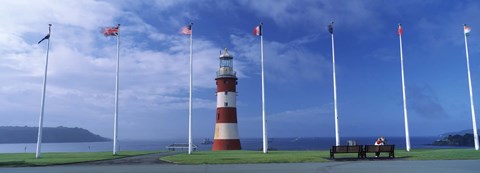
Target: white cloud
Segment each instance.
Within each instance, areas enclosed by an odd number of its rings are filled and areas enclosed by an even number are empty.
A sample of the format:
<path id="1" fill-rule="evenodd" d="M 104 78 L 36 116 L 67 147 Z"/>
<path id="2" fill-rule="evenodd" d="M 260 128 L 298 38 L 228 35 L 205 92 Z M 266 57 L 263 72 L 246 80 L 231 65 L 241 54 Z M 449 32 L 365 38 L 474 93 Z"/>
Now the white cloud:
<path id="1" fill-rule="evenodd" d="M 282 83 L 305 79 L 312 80 L 317 80 L 322 79 L 331 67 L 330 62 L 327 61 L 322 55 L 311 52 L 299 46 L 310 41 L 300 38 L 300 39 L 285 43 L 275 42 L 277 41 L 264 40 L 264 66 L 267 80 L 274 82 L 278 82 Z M 259 67 L 260 61 L 260 46 L 259 39 L 243 35 L 244 36 L 231 35 L 230 38 L 235 48 L 239 55 L 238 57 L 247 61 L 244 63 L 249 63 Z M 258 73 L 259 69 L 257 68 L 250 68 L 250 70 L 254 70 L 258 72 L 252 71 L 248 73 Z"/>
<path id="2" fill-rule="evenodd" d="M 99 28 L 117 23 L 115 19 L 125 17 L 129 24 L 121 27 L 120 78 L 120 123 L 124 125 L 125 130 L 135 126 L 153 126 L 149 129 L 163 128 L 176 130 L 178 122 L 183 119 L 174 115 L 187 110 L 189 65 L 188 52 L 188 37 L 180 35 L 173 36 L 160 32 L 140 17 L 128 11 L 121 11 L 121 7 L 112 5 L 108 2 L 90 1 L 34 1 L 5 1 L 0 8 L 0 18 L 6 27 L 0 28 L 0 55 L 2 62 L 0 70 L 2 76 L 0 92 L 1 114 L 4 118 L 0 125 L 25 125 L 36 126 L 38 120 L 45 56 L 46 42 L 36 45 L 37 41 L 45 36 L 49 22 L 53 21 L 49 62 L 45 116 L 45 126 L 77 126 L 86 128 L 109 137 L 113 115 L 114 99 L 116 51 L 114 38 L 104 38 L 99 32 Z M 219 49 L 209 40 L 195 38 L 194 43 L 194 89 L 215 87 L 212 83 L 218 63 L 217 55 Z M 194 109 L 215 109 L 214 99 L 194 98 Z M 150 33 L 147 42 L 162 42 L 160 47 L 142 45 L 134 33 Z M 170 116 L 177 117 L 166 121 L 158 121 L 159 117 L 151 115 Z M 19 9 L 27 11 L 14 18 L 10 17 Z M 124 133 L 126 138 L 136 138 L 130 133 Z M 157 133 L 143 135 L 160 138 Z"/>

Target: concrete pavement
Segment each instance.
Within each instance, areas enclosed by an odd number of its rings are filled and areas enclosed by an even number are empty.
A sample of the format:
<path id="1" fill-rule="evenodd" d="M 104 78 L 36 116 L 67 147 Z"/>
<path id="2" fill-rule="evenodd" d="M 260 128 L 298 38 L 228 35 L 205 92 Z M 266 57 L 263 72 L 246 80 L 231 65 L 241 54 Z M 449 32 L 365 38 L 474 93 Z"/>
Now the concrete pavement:
<path id="1" fill-rule="evenodd" d="M 164 164 L 132 165 L 69 165 L 57 166 L 35 167 L 5 168 L 0 168 L 0 173 L 89 173 L 93 172 L 97 173 L 149 173 L 158 172 L 181 173 L 201 172 L 202 173 L 221 173 L 225 172 L 234 173 L 258 172 L 267 173 L 288 173 L 292 172 L 317 173 L 350 173 L 354 172 L 361 173 L 383 172 L 396 173 L 403 173 L 407 172 L 412 173 L 478 173 L 480 169 L 480 160 L 449 160 L 427 161 L 341 161 L 322 163 L 291 163 L 269 164 L 243 164 L 209 165 L 186 165 Z"/>

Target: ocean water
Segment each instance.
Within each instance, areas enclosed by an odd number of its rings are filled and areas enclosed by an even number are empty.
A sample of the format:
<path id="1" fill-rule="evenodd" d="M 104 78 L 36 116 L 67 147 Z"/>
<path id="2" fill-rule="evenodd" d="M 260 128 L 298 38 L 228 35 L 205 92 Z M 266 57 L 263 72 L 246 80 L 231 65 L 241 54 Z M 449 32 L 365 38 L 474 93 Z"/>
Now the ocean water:
<path id="1" fill-rule="evenodd" d="M 269 148 L 276 150 L 326 150 L 335 144 L 335 138 L 318 137 L 300 138 L 269 138 Z M 86 142 L 82 143 L 42 143 L 42 152 L 85 152 L 108 151 L 112 151 L 113 142 Z M 175 143 L 187 143 L 188 140 L 168 140 L 146 141 L 131 140 L 119 141 L 119 150 L 134 150 L 138 151 L 147 150 L 165 150 L 168 145 Z M 36 143 L 18 143 L 16 144 L 0 144 L 0 153 L 34 153 L 36 148 Z M 467 148 L 469 147 L 435 146 L 429 145 L 439 137 L 411 137 L 411 149 L 420 148 Z M 262 146 L 262 138 L 246 138 L 241 140 L 242 150 L 261 150 Z M 347 145 L 347 140 L 355 140 L 358 145 L 372 145 L 378 137 L 346 137 L 341 139 L 341 145 Z M 397 149 L 405 149 L 405 138 L 401 137 L 387 137 L 388 144 L 395 144 Z M 194 139 L 193 143 L 197 145 L 197 150 L 211 150 L 211 144 L 207 145 L 201 144 L 204 139 Z"/>

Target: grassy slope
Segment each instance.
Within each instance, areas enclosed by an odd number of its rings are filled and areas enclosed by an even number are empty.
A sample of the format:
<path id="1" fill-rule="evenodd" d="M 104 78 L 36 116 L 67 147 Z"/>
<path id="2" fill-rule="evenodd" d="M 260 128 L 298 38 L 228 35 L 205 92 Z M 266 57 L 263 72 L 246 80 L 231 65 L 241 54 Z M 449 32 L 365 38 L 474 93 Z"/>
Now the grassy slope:
<path id="1" fill-rule="evenodd" d="M 38 166 L 60 164 L 77 163 L 81 162 L 92 161 L 113 159 L 146 154 L 153 153 L 157 153 L 154 151 L 123 151 L 114 157 L 111 152 L 89 152 L 67 153 L 43 153 L 40 159 L 36 159 L 34 153 L 12 153 L 0 154 L 0 166 Z"/>
<path id="2" fill-rule="evenodd" d="M 329 161 L 329 151 L 271 151 L 267 154 L 257 151 L 203 151 L 199 152 L 195 152 L 191 155 L 183 154 L 169 156 L 161 158 L 163 160 L 181 164 L 228 164 L 232 163 L 236 164 L 241 163 L 282 163 L 305 162 L 325 162 Z M 408 152 L 401 150 L 396 150 L 396 159 L 417 160 L 463 160 L 480 159 L 480 152 L 472 149 L 419 149 Z M 348 158 L 356 158 L 358 154 L 339 154 L 335 156 L 337 159 Z M 382 153 L 381 158 L 389 155 L 385 153 Z M 370 158 L 374 156 L 374 154 L 367 154 Z"/>

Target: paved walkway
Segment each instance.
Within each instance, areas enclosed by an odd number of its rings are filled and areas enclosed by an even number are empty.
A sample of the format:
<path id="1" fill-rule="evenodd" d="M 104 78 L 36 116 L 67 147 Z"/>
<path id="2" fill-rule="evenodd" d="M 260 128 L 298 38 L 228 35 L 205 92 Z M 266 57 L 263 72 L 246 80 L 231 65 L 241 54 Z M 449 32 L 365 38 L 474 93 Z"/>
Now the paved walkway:
<path id="1" fill-rule="evenodd" d="M 480 160 L 452 160 L 430 161 L 397 161 L 342 161 L 322 163 L 296 163 L 274 164 L 244 164 L 222 165 L 186 165 L 164 164 L 132 165 L 71 165 L 59 166 L 37 167 L 5 168 L 0 168 L 0 173 L 29 173 L 33 172 L 38 173 L 87 173 L 91 172 L 106 173 L 150 173 L 154 172 L 183 173 L 190 173 L 194 172 L 207 173 L 247 173 L 255 172 L 268 173 L 288 173 L 292 172 L 299 173 L 368 173 L 377 172 L 400 173 L 478 173 L 480 169 Z"/>
<path id="2" fill-rule="evenodd" d="M 162 152 L 160 153 L 143 155 L 130 157 L 123 158 L 119 159 L 107 160 L 88 162 L 75 164 L 72 165 L 86 165 L 84 166 L 93 165 L 140 165 L 161 164 L 169 164 L 169 162 L 166 162 L 159 159 L 161 157 L 178 154 L 181 152 Z"/>

